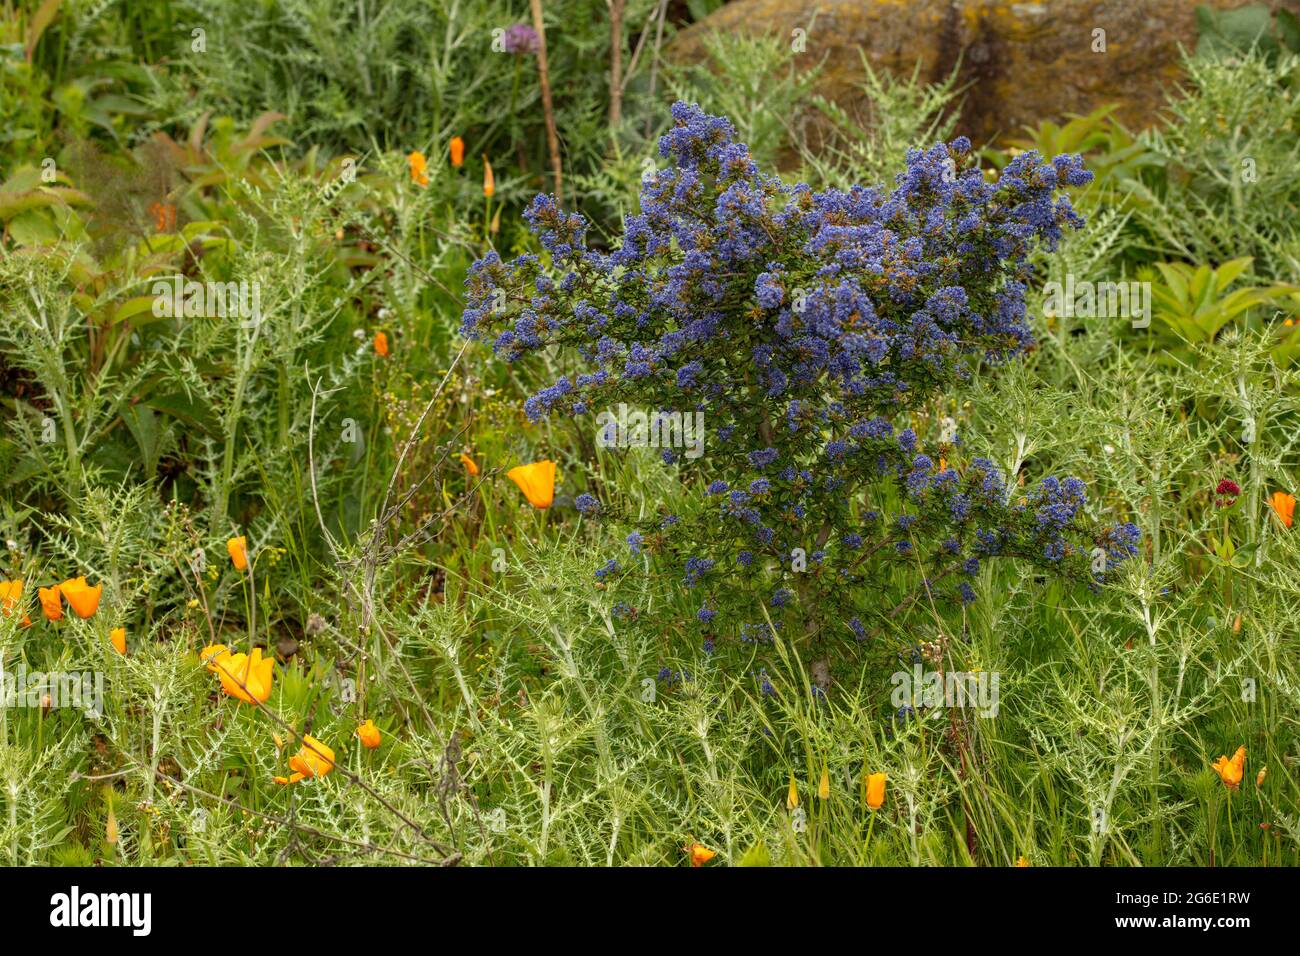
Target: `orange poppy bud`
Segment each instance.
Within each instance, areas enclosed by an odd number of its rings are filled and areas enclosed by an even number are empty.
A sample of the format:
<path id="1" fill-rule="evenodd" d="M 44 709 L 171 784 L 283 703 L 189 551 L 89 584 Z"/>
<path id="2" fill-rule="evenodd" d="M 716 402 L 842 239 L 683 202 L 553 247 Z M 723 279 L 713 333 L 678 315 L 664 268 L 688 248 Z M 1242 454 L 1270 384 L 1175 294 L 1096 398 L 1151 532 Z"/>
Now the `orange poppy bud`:
<path id="1" fill-rule="evenodd" d="M 1287 529 L 1292 527 L 1296 502 L 1295 495 L 1276 490 L 1269 499 L 1270 506 Z"/>
<path id="2" fill-rule="evenodd" d="M 389 356 L 389 346 L 386 334 L 382 330 L 375 333 L 373 341 L 373 346 L 376 354 L 383 358 Z"/>
<path id="3" fill-rule="evenodd" d="M 539 509 L 549 508 L 553 502 L 555 481 L 556 463 L 550 459 L 525 465 L 519 466 L 507 471 L 507 477 L 518 486 L 532 506 Z"/>
<path id="4" fill-rule="evenodd" d="M 880 772 L 867 775 L 867 793 L 866 797 L 868 806 L 873 810 L 877 810 L 883 805 L 886 786 L 886 773 Z"/>
<path id="5" fill-rule="evenodd" d="M 92 588 L 88 586 L 85 577 L 79 577 L 62 582 L 58 587 L 60 592 L 74 612 L 82 619 L 88 619 L 96 613 L 102 594 L 102 583 Z"/>
<path id="6" fill-rule="evenodd" d="M 493 171 L 490 163 L 484 154 L 484 179 L 483 190 L 485 197 L 489 198 L 493 196 L 495 191 L 495 185 Z"/>
<path id="7" fill-rule="evenodd" d="M 822 774 L 819 783 L 817 795 L 820 800 L 825 800 L 829 798 L 830 794 L 830 780 L 828 770 L 824 765 Z"/>
<path id="8" fill-rule="evenodd" d="M 479 474 L 479 469 L 476 463 L 467 455 L 463 453 L 459 455 L 459 459 L 464 466 L 467 473 L 471 478 Z"/>
<path id="9" fill-rule="evenodd" d="M 795 779 L 792 773 L 789 778 L 789 782 L 787 794 L 787 810 L 795 810 L 799 805 L 799 798 Z"/>
<path id="10" fill-rule="evenodd" d="M 61 620 L 63 616 L 62 601 L 59 586 L 55 584 L 48 588 L 38 588 L 38 596 L 44 616 L 51 622 Z"/>
<path id="11" fill-rule="evenodd" d="M 1244 745 L 1239 748 L 1231 759 L 1221 755 L 1211 766 L 1218 774 L 1225 785 L 1231 790 L 1237 790 L 1244 774 L 1244 765 L 1246 757 L 1246 749 Z"/>
<path id="12" fill-rule="evenodd" d="M 176 207 L 168 203 L 155 202 L 150 205 L 148 211 L 154 219 L 155 231 L 160 233 L 165 232 L 175 227 L 176 221 Z"/>
<path id="13" fill-rule="evenodd" d="M 458 168 L 463 165 L 465 146 L 463 139 L 459 136 L 456 136 L 451 139 L 449 146 L 450 159 L 452 166 Z"/>
<path id="14" fill-rule="evenodd" d="M 330 747 L 309 735 L 303 735 L 303 745 L 296 754 L 290 757 L 289 765 L 293 773 L 287 778 L 278 776 L 273 778 L 276 783 L 283 784 L 295 783 L 304 779 L 323 776 L 334 768 L 335 754 Z"/>
<path id="15" fill-rule="evenodd" d="M 247 570 L 248 562 L 246 536 L 239 536 L 228 539 L 227 544 L 228 553 L 236 570 L 241 571 Z"/>
<path id="16" fill-rule="evenodd" d="M 411 180 L 420 186 L 428 186 L 429 178 L 427 174 L 427 159 L 421 151 L 412 151 L 407 158 Z"/>
<path id="17" fill-rule="evenodd" d="M 368 719 L 357 728 L 356 735 L 367 749 L 375 749 L 380 746 L 382 739 L 381 733 L 374 723 L 372 719 Z"/>
<path id="18" fill-rule="evenodd" d="M 712 850 L 697 842 L 692 842 L 687 848 L 689 854 L 692 867 L 700 867 L 716 856 L 716 851 Z"/>
<path id="19" fill-rule="evenodd" d="M 1258 772 L 1256 778 L 1256 786 L 1258 787 L 1262 786 L 1265 780 L 1267 771 L 1267 766 L 1263 766 Z"/>
<path id="20" fill-rule="evenodd" d="M 1029 867 L 1030 863 L 1026 856 L 1021 855 L 1017 860 L 1015 864 L 1016 867 Z"/>
<path id="21" fill-rule="evenodd" d="M 119 654 L 126 654 L 126 633 L 124 627 L 117 627 L 110 630 L 110 641 Z"/>

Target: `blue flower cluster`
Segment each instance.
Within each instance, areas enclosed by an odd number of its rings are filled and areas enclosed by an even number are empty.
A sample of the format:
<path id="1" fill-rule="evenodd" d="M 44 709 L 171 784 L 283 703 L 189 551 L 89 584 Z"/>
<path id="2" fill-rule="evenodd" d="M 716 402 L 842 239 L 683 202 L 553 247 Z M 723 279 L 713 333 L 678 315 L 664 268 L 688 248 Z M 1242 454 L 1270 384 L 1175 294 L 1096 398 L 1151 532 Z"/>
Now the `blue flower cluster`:
<path id="1" fill-rule="evenodd" d="M 1060 189 L 1090 182 L 1079 157 L 1021 153 L 990 183 L 965 138 L 911 152 L 893 190 L 864 186 L 820 192 L 761 173 L 728 121 L 679 102 L 659 149 L 669 165 L 642 183 L 639 212 L 626 218 L 621 243 L 605 251 L 588 246 L 586 220 L 539 195 L 525 215 L 546 256 L 483 257 L 469 271 L 462 331 L 510 362 L 540 351 L 569 350 L 586 366 L 538 390 L 524 404 L 529 418 L 582 417 L 623 402 L 705 416 L 708 450 L 696 458 L 665 449 L 661 458 L 699 498 L 698 510 L 634 531 L 626 540 L 633 554 L 659 556 L 685 571 L 684 586 L 706 592 L 694 617 L 710 645 L 721 634 L 760 644 L 774 637 L 768 623 L 752 621 L 754 605 L 764 603 L 776 621 L 799 621 L 805 632 L 834 632 L 865 640 L 890 609 L 872 583 L 875 562 L 923 563 L 928 592 L 960 604 L 972 602 L 982 558 L 1003 555 L 1024 558 L 1089 580 L 1085 489 L 1079 480 L 1048 478 L 1016 500 L 999 470 L 984 458 L 958 464 L 956 441 L 921 443 L 934 422 L 922 413 L 975 368 L 1014 359 L 1032 343 L 1024 306 L 1033 250 L 1054 248 L 1065 230 L 1083 223 Z M 1107 552 L 1107 568 L 1137 553 L 1137 529 L 1125 525 L 1094 535 Z M 596 500 L 582 495 L 576 504 L 585 515 L 603 511 Z M 619 570 L 612 560 L 597 573 L 603 579 Z"/>

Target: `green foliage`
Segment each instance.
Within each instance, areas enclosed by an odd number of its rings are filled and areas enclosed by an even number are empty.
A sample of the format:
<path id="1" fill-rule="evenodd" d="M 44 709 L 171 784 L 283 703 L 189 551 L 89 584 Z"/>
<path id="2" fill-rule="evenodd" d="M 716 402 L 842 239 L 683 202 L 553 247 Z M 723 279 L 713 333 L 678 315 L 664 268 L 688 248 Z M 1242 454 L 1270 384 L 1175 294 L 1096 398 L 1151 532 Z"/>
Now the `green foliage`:
<path id="1" fill-rule="evenodd" d="M 1273 59 L 1285 52 L 1300 53 L 1300 23 L 1295 14 L 1284 8 L 1273 11 L 1263 4 L 1253 4 L 1229 10 L 1218 10 L 1206 5 L 1197 6 L 1196 11 L 1198 31 L 1197 56 L 1209 59 L 1255 50 Z"/>
<path id="2" fill-rule="evenodd" d="M 1222 263 L 1217 269 L 1204 265 L 1195 268 L 1185 263 L 1157 263 L 1160 280 L 1153 283 L 1154 315 L 1184 342 L 1196 344 L 1212 341 L 1225 326 L 1256 306 L 1275 301 L 1300 289 L 1294 286 L 1248 287 L 1229 290 L 1252 264 L 1248 256 Z"/>

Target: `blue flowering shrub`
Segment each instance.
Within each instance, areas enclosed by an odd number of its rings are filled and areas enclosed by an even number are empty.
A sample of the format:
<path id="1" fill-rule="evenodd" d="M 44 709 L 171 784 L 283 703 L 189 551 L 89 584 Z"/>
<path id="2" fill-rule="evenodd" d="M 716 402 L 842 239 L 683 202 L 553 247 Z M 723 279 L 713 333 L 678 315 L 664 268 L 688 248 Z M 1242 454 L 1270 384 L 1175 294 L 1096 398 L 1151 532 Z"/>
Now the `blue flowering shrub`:
<path id="1" fill-rule="evenodd" d="M 963 464 L 956 434 L 935 434 L 926 444 L 909 423 L 965 380 L 977 365 L 996 365 L 1018 357 L 1032 342 L 1024 307 L 1030 253 L 1083 223 L 1059 189 L 1091 181 L 1078 156 L 1059 156 L 1047 164 L 1035 152 L 1020 153 L 991 184 L 979 169 L 966 138 L 911 152 L 893 190 L 862 187 L 821 193 L 762 174 L 728 121 L 679 102 L 659 149 L 670 164 L 642 184 L 639 214 L 627 217 L 621 244 L 609 252 L 588 247 L 585 219 L 538 195 L 525 216 L 547 253 L 504 261 L 493 253 L 474 264 L 468 279 L 463 334 L 491 342 L 497 356 L 512 363 L 541 350 L 568 350 L 586 370 L 560 379 L 526 400 L 528 417 L 590 417 L 621 403 L 660 412 L 701 413 L 706 430 L 702 455 L 664 447 L 663 465 L 676 471 L 690 505 L 640 524 L 627 538 L 626 554 L 602 557 L 594 574 L 604 582 L 647 566 L 676 577 L 688 592 L 705 649 L 723 641 L 768 643 L 773 629 L 820 645 L 867 638 L 891 625 L 913 603 L 956 606 L 976 599 L 974 582 L 985 559 L 1014 556 L 1093 585 L 1137 550 L 1137 527 L 1088 528 L 1085 486 L 1076 478 L 1047 478 L 1030 490 L 1014 489 L 991 461 L 978 457 Z M 887 595 L 887 563 L 904 563 L 917 584 L 909 593 Z M 581 512 L 611 515 L 593 495 L 583 495 Z"/>

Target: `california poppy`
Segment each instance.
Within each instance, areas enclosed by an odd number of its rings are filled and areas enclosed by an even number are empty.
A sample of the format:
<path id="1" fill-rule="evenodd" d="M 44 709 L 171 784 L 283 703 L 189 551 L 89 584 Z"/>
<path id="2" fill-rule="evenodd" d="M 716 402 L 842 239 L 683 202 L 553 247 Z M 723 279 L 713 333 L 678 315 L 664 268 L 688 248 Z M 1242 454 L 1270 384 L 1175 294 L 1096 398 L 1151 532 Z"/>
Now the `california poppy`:
<path id="1" fill-rule="evenodd" d="M 459 455 L 459 459 L 465 468 L 467 475 L 471 477 L 476 477 L 479 473 L 479 468 L 472 458 L 463 453 Z"/>
<path id="2" fill-rule="evenodd" d="M 449 149 L 451 163 L 454 167 L 458 168 L 463 165 L 465 146 L 463 139 L 459 136 L 455 136 L 450 140 Z"/>
<path id="3" fill-rule="evenodd" d="M 873 810 L 879 809 L 883 805 L 886 785 L 886 773 L 880 772 L 867 775 L 867 791 L 866 798 L 868 806 Z"/>
<path id="4" fill-rule="evenodd" d="M 1030 865 L 1028 858 L 1022 855 L 1017 860 L 1015 864 L 1016 867 L 1029 867 Z"/>
<path id="5" fill-rule="evenodd" d="M 697 842 L 692 842 L 687 848 L 689 854 L 692 867 L 700 867 L 716 856 L 716 851 L 712 850 Z"/>
<path id="6" fill-rule="evenodd" d="M 828 799 L 830 794 L 830 780 L 828 770 L 824 765 L 819 784 L 817 794 L 818 798 L 822 800 Z"/>
<path id="7" fill-rule="evenodd" d="M 484 177 L 483 190 L 485 197 L 489 198 L 493 196 L 495 191 L 495 185 L 492 167 L 485 154 L 484 156 Z"/>
<path id="8" fill-rule="evenodd" d="M 90 588 L 84 577 L 78 577 L 63 582 L 57 586 L 60 592 L 74 612 L 82 619 L 88 619 L 96 613 L 102 594 L 102 583 Z"/>
<path id="9" fill-rule="evenodd" d="M 5 616 L 9 616 L 15 608 L 19 606 L 23 591 L 23 581 L 18 580 L 0 582 L 0 608 Z M 24 613 L 22 623 L 22 627 L 30 627 L 31 623 L 29 616 Z"/>
<path id="10" fill-rule="evenodd" d="M 1288 528 L 1292 527 L 1296 500 L 1294 495 L 1280 491 L 1274 491 L 1269 500 L 1269 504 L 1283 524 Z"/>
<path id="11" fill-rule="evenodd" d="M 1267 771 L 1267 766 L 1263 766 L 1258 772 L 1256 778 L 1256 786 L 1258 787 L 1262 786 L 1265 780 Z"/>
<path id="12" fill-rule="evenodd" d="M 357 728 L 356 735 L 367 749 L 374 749 L 380 746 L 382 739 L 381 733 L 374 723 L 372 719 L 368 719 Z"/>
<path id="13" fill-rule="evenodd" d="M 126 633 L 124 627 L 117 627 L 110 630 L 110 641 L 119 654 L 126 654 Z"/>
<path id="14" fill-rule="evenodd" d="M 787 810 L 795 810 L 799 805 L 799 799 L 796 782 L 793 773 L 789 778 L 789 782 L 787 794 Z"/>
<path id="15" fill-rule="evenodd" d="M 227 544 L 228 553 L 236 570 L 243 571 L 248 567 L 246 536 L 239 536 L 228 539 Z"/>
<path id="16" fill-rule="evenodd" d="M 423 153 L 417 150 L 410 153 L 407 158 L 411 180 L 421 186 L 428 186 L 429 178 L 427 174 L 427 160 Z"/>
<path id="17" fill-rule="evenodd" d="M 228 657 L 230 653 L 228 647 L 223 644 L 212 644 L 203 648 L 200 654 L 200 659 L 206 669 L 213 673 L 218 673 L 219 667 L 216 661 L 222 657 Z"/>
<path id="18" fill-rule="evenodd" d="M 553 502 L 555 481 L 556 463 L 550 460 L 545 460 L 526 465 L 518 466 L 507 472 L 507 477 L 518 486 L 532 506 L 539 509 L 549 508 Z"/>
<path id="19" fill-rule="evenodd" d="M 63 616 L 62 601 L 59 585 L 55 584 L 48 588 L 38 588 L 38 596 L 44 616 L 51 622 L 61 620 Z"/>
<path id="20" fill-rule="evenodd" d="M 386 333 L 382 331 L 375 332 L 373 340 L 373 346 L 376 354 L 383 358 L 389 356 L 389 347 Z"/>
<path id="21" fill-rule="evenodd" d="M 333 750 L 325 744 L 309 735 L 303 737 L 304 744 L 296 754 L 290 757 L 289 765 L 293 773 L 287 778 L 277 776 L 273 778 L 276 783 L 289 784 L 308 778 L 323 776 L 333 770 L 335 754 Z"/>
<path id="22" fill-rule="evenodd" d="M 1225 785 L 1231 790 L 1237 790 L 1244 774 L 1244 765 L 1246 757 L 1246 749 L 1244 745 L 1239 747 L 1231 759 L 1221 755 L 1211 766 L 1217 772 Z"/>
<path id="23" fill-rule="evenodd" d="M 250 655 L 244 653 L 232 654 L 226 652 L 213 658 L 224 693 L 248 704 L 265 702 L 270 696 L 273 678 L 273 658 L 263 658 L 261 647 L 255 647 Z"/>

